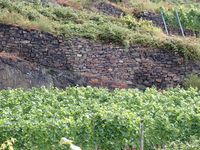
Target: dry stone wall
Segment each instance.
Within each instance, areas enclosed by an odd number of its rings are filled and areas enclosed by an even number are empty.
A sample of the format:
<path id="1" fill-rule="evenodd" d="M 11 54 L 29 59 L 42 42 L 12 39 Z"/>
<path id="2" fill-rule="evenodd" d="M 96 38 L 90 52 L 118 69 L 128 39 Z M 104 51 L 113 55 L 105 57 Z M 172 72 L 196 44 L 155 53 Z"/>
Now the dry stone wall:
<path id="1" fill-rule="evenodd" d="M 0 24 L 0 52 L 16 56 L 22 60 L 19 62 L 36 66 L 37 71 L 30 67 L 28 68 L 30 76 L 27 81 L 33 80 L 34 82 L 27 87 L 35 86 L 38 80 L 39 85 L 49 85 L 47 82 L 51 83 L 51 85 L 63 88 L 70 85 L 84 85 L 101 86 L 111 88 L 130 88 L 134 87 L 142 89 L 155 85 L 159 88 L 173 87 L 182 84 L 182 82 L 187 75 L 192 73 L 199 74 L 200 72 L 200 65 L 196 62 L 190 61 L 186 64 L 184 63 L 184 59 L 177 54 L 170 53 L 164 50 L 152 49 L 141 47 L 137 45 L 133 46 L 128 49 L 111 44 L 104 44 L 85 39 L 78 38 L 66 39 L 54 36 L 48 33 L 44 33 L 34 30 L 26 30 L 19 27 Z M 1 89 L 7 87 L 5 79 L 14 77 L 15 73 L 7 75 L 8 77 L 6 78 L 6 73 L 0 70 L 0 75 L 1 79 L 0 86 Z M 22 76 L 18 76 L 20 77 L 15 79 L 15 82 L 22 82 Z M 0 66 L 8 65 L 9 60 L 8 58 L 6 65 L 0 60 Z M 24 68 L 22 67 L 17 67 L 18 62 L 16 60 L 14 68 Z M 42 74 L 43 80 L 40 77 L 37 81 L 38 74 Z M 1 74 L 5 74 L 3 79 Z"/>
<path id="2" fill-rule="evenodd" d="M 122 87 L 120 88 L 135 87 L 140 89 L 144 89 L 147 87 L 155 86 L 159 88 L 175 87 L 182 84 L 182 82 L 187 75 L 192 73 L 196 74 L 200 73 L 200 69 L 198 64 L 190 60 L 187 64 L 184 63 L 184 59 L 178 55 L 162 50 L 144 48 L 136 45 L 128 49 L 124 49 L 123 47 L 112 45 L 99 44 L 86 40 L 80 39 L 76 39 L 72 42 L 74 46 L 73 51 L 75 55 L 69 59 L 69 63 L 73 65 L 75 71 L 80 73 L 84 76 L 90 78 L 89 83 L 96 86 L 98 85 L 105 86 L 111 88 L 115 88 Z"/>

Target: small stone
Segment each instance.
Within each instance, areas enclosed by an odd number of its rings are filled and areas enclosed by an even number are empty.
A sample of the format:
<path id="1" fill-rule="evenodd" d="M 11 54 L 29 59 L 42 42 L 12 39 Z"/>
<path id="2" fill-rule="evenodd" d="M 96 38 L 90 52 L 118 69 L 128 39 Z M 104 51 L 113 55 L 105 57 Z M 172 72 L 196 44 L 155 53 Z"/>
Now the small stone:
<path id="1" fill-rule="evenodd" d="M 98 79 L 91 79 L 90 82 L 92 85 L 96 85 L 100 83 Z"/>
<path id="2" fill-rule="evenodd" d="M 23 44 L 27 44 L 31 42 L 29 40 L 25 40 L 20 42 Z"/>
<path id="3" fill-rule="evenodd" d="M 172 73 L 168 73 L 168 77 L 173 77 L 175 75 Z"/>
<path id="4" fill-rule="evenodd" d="M 77 57 L 82 57 L 82 54 L 77 54 Z"/>
<path id="5" fill-rule="evenodd" d="M 162 79 L 156 79 L 157 84 L 158 83 L 161 83 L 162 81 Z"/>
<path id="6" fill-rule="evenodd" d="M 144 85 L 149 87 L 151 85 L 148 81 L 144 81 L 143 83 Z"/>
<path id="7" fill-rule="evenodd" d="M 115 88 L 124 89 L 128 88 L 128 85 L 125 83 L 117 83 L 113 82 L 110 86 L 111 88 Z"/>
<path id="8" fill-rule="evenodd" d="M 181 78 L 176 76 L 174 77 L 173 78 L 174 81 L 179 81 L 180 79 Z"/>
<path id="9" fill-rule="evenodd" d="M 131 81 L 126 81 L 126 84 L 131 85 L 134 83 Z"/>
<path id="10" fill-rule="evenodd" d="M 141 59 L 139 58 L 134 59 L 138 62 L 141 62 Z"/>
<path id="11" fill-rule="evenodd" d="M 110 72 L 114 70 L 111 68 L 109 68 L 108 71 L 110 71 Z"/>

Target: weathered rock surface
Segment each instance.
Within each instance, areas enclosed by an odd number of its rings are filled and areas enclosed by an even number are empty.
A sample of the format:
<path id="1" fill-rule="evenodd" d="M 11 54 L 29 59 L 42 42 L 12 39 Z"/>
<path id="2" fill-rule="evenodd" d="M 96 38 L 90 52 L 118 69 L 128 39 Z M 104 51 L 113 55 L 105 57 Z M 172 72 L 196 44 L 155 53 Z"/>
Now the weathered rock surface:
<path id="1" fill-rule="evenodd" d="M 16 56 L 5 53 L 0 53 L 0 89 L 15 88 L 29 88 L 33 86 L 36 87 L 45 86 L 49 87 L 49 86 L 53 85 L 53 81 L 51 77 L 43 72 L 43 68 L 39 68 L 34 65 L 30 64 L 27 62 L 16 57 Z"/>
<path id="2" fill-rule="evenodd" d="M 71 86 L 80 85 L 84 86 L 85 84 L 84 80 L 81 77 L 70 71 L 66 71 L 55 69 L 46 68 L 35 63 L 31 63 L 25 60 L 23 60 L 17 57 L 13 54 L 6 53 L 1 51 L 0 56 L 0 89 L 19 88 L 24 88 L 39 87 L 43 86 L 48 87 L 55 86 L 60 88 L 64 88 L 67 86 Z"/>

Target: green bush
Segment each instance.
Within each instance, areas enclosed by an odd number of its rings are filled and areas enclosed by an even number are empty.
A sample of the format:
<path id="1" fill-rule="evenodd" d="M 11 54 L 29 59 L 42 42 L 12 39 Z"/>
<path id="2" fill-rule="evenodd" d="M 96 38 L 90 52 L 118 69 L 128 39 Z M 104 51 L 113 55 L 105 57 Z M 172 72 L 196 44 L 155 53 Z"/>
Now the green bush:
<path id="1" fill-rule="evenodd" d="M 192 136 L 188 142 L 182 142 L 177 140 L 177 141 L 172 142 L 167 145 L 167 149 L 172 150 L 181 150 L 179 149 L 184 150 L 199 150 L 200 146 L 200 141 L 199 137 Z"/>
<path id="2" fill-rule="evenodd" d="M 200 90 L 200 77 L 197 75 L 193 75 L 193 74 L 189 76 L 188 77 L 184 82 L 184 86 L 187 88 L 193 87 L 194 88 L 198 88 L 196 89 Z"/>
<path id="3" fill-rule="evenodd" d="M 36 150 L 65 149 L 65 147 L 58 144 L 61 137 L 66 137 L 74 141 L 78 145 L 85 150 L 93 150 L 97 148 L 104 150 L 119 150 L 130 147 L 135 147 L 139 148 L 140 130 L 140 120 L 143 119 L 145 128 L 145 149 L 152 149 L 157 145 L 167 144 L 178 140 L 184 143 L 189 142 L 191 136 L 200 137 L 200 117 L 199 119 L 200 105 L 199 100 L 200 94 L 197 90 L 191 89 L 186 90 L 180 89 L 170 89 L 161 93 L 153 89 L 148 89 L 144 92 L 137 90 L 117 90 L 110 92 L 105 89 L 89 88 L 78 88 L 74 87 L 63 90 L 39 88 L 40 89 L 24 90 L 17 89 L 15 90 L 6 90 L 0 91 L 0 144 L 12 137 L 16 139 L 15 149 L 26 150 Z"/>
<path id="4" fill-rule="evenodd" d="M 176 10 L 178 11 L 181 22 L 184 28 L 184 29 L 188 29 L 194 32 L 196 31 L 200 32 L 200 13 L 199 8 L 195 8 L 194 6 L 189 8 L 184 7 L 180 7 L 167 11 L 165 11 L 166 19 L 166 20 L 168 23 L 170 25 L 174 27 L 179 28 L 179 26 L 176 16 Z"/>
<path id="5" fill-rule="evenodd" d="M 100 29 L 101 29 L 99 34 L 98 37 L 99 39 L 103 41 L 116 43 L 120 45 L 122 45 L 129 46 L 131 39 L 130 30 L 129 30 L 126 28 L 111 24 L 106 23 L 102 25 L 101 24 Z"/>

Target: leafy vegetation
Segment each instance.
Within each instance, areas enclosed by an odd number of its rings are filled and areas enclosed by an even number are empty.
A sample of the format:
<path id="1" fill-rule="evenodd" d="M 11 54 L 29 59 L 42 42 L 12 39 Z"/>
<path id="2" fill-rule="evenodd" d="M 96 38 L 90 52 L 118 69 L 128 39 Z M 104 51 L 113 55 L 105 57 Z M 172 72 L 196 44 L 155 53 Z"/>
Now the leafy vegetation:
<path id="1" fill-rule="evenodd" d="M 138 11 L 146 11 L 144 10 L 156 12 L 159 14 L 160 14 L 160 8 L 163 8 L 165 11 L 165 16 L 167 20 L 166 20 L 168 25 L 175 28 L 179 29 L 179 25 L 177 20 L 175 12 L 178 11 L 180 18 L 181 21 L 184 28 L 184 29 L 193 31 L 195 33 L 193 34 L 198 34 L 200 31 L 200 25 L 199 27 L 200 21 L 199 23 L 200 17 L 200 13 L 199 8 L 200 10 L 200 5 L 197 1 L 193 0 L 189 1 L 179 0 L 180 1 L 174 0 L 175 1 L 171 0 L 166 1 L 160 0 L 154 0 L 140 1 L 134 0 L 129 2 L 131 5 L 130 9 L 133 8 Z"/>
<path id="2" fill-rule="evenodd" d="M 179 27 L 176 17 L 175 12 L 177 10 L 179 14 L 181 22 L 184 28 L 184 29 L 188 29 L 194 32 L 194 33 L 196 32 L 200 32 L 200 13 L 199 8 L 197 8 L 193 7 L 188 9 L 188 8 L 181 7 L 179 8 L 173 9 L 170 11 L 166 11 L 166 17 L 168 24 L 174 27 L 180 28 Z"/>
<path id="3" fill-rule="evenodd" d="M 162 7 L 163 7 L 167 9 L 171 9 L 177 7 L 177 6 L 181 6 L 189 8 L 191 7 L 200 8 L 200 3 L 195 0 L 129 0 L 129 7 L 128 5 L 125 7 L 133 8 L 137 10 L 143 11 L 146 10 L 155 12 L 159 12 L 161 6 Z"/>
<path id="4" fill-rule="evenodd" d="M 196 89 L 200 90 L 200 77 L 197 75 L 190 74 L 192 75 L 188 76 L 188 77 L 184 82 L 184 86 L 187 88 L 193 87 L 194 88 L 198 88 Z"/>
<path id="5" fill-rule="evenodd" d="M 192 136 L 189 141 L 185 142 L 182 142 L 178 140 L 173 142 L 169 144 L 168 149 L 173 150 L 199 150 L 200 145 L 200 141 L 199 137 Z"/>
<path id="6" fill-rule="evenodd" d="M 55 88 L 49 89 L 41 88 L 29 90 L 0 90 L 0 143 L 3 143 L 0 149 L 13 148 L 14 138 L 17 139 L 14 146 L 16 150 L 35 150 L 66 149 L 66 147 L 59 144 L 60 137 L 67 137 L 75 141 L 75 145 L 78 145 L 85 150 L 92 150 L 96 149 L 107 150 L 120 150 L 132 147 L 139 148 L 140 130 L 140 122 L 144 119 L 145 133 L 145 149 L 157 149 L 162 145 L 166 145 L 167 149 L 197 150 L 200 146 L 200 101 L 200 93 L 197 89 L 189 88 L 191 86 L 196 87 L 200 89 L 199 77 L 193 76 L 186 80 L 185 86 L 190 89 L 186 90 L 177 88 L 159 92 L 155 89 L 148 89 L 143 92 L 136 89 L 124 90 L 116 90 L 111 92 L 105 89 L 89 88 L 68 88 L 64 90 L 60 90 Z M 25 28 L 31 28 L 57 35 L 62 35 L 68 38 L 78 37 L 87 38 L 104 42 L 113 42 L 128 47 L 134 44 L 139 44 L 151 48 L 158 48 L 179 53 L 187 59 L 190 58 L 200 59 L 200 42 L 199 38 L 194 38 L 168 37 L 160 29 L 156 27 L 150 22 L 134 18 L 128 10 L 127 15 L 117 18 L 100 13 L 94 12 L 83 8 L 79 9 L 69 7 L 46 5 L 39 3 L 33 3 L 17 0 L 0 0 L 0 22 L 2 23 L 18 25 Z M 199 31 L 199 14 L 198 5 L 193 8 L 187 9 L 185 8 L 181 9 L 180 15 L 185 27 L 194 31 Z M 151 0 L 147 6 L 155 10 L 159 7 L 154 4 L 169 4 L 167 2 Z M 173 16 L 174 10 L 167 12 L 167 20 L 176 26 Z M 80 2 L 76 1 L 81 5 L 86 5 L 92 2 L 89 0 L 85 0 Z M 138 2 L 129 0 L 133 6 L 139 6 Z M 178 1 L 169 0 L 173 6 Z"/>
<path id="7" fill-rule="evenodd" d="M 16 138 L 15 149 L 25 150 L 33 149 L 37 150 L 41 149 L 45 150 L 54 149 L 64 149 L 64 146 L 59 145 L 59 141 L 61 137 L 67 137 L 75 142 L 75 145 L 78 145 L 85 150 L 93 150 L 97 148 L 104 150 L 116 150 L 131 147 L 139 147 L 140 131 L 140 122 L 143 118 L 145 127 L 145 149 L 154 149 L 158 145 L 166 144 L 168 147 L 172 147 L 174 143 L 177 144 L 191 143 L 191 138 L 195 139 L 197 146 L 200 135 L 199 129 L 200 127 L 200 92 L 194 89 L 182 90 L 184 89 L 170 89 L 166 91 L 159 92 L 154 89 L 148 89 L 144 92 L 137 90 L 116 90 L 110 93 L 107 89 L 87 88 L 78 88 L 74 87 L 63 90 L 39 88 L 25 91 L 20 89 L 12 90 L 6 90 L 0 91 L 0 143 L 11 137 Z"/>
<path id="8" fill-rule="evenodd" d="M 200 59 L 200 43 L 198 38 L 192 38 L 170 37 L 166 36 L 159 28 L 153 26 L 151 22 L 140 20 L 135 19 L 131 14 L 118 18 L 110 16 L 84 9 L 76 9 L 69 7 L 46 5 L 29 3 L 24 1 L 0 0 L 0 22 L 2 23 L 19 25 L 25 28 L 32 28 L 51 33 L 58 35 L 62 35 L 67 38 L 78 37 L 88 38 L 94 40 L 100 40 L 104 42 L 111 42 L 128 47 L 134 44 L 139 44 L 147 47 L 154 48 L 158 48 L 167 50 L 179 53 L 187 58 L 191 58 Z"/>
<path id="9" fill-rule="evenodd" d="M 14 150 L 13 146 L 16 140 L 12 138 L 8 140 L 7 139 L 4 143 L 3 141 L 3 144 L 0 145 L 0 150 L 8 150 L 6 149 L 10 150 Z"/>

